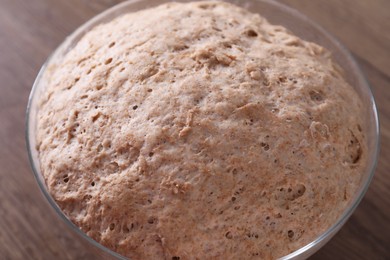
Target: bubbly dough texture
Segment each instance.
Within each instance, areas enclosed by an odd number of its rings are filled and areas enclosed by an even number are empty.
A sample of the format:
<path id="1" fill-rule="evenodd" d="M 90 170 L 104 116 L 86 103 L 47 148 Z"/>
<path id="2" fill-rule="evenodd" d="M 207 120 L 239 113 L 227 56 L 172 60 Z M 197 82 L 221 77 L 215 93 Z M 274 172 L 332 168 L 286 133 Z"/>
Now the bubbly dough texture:
<path id="1" fill-rule="evenodd" d="M 310 242 L 332 225 L 342 213 L 357 189 L 366 160 L 366 142 L 362 127 L 362 105 L 357 95 L 344 79 L 340 70 L 331 60 L 329 52 L 318 45 L 301 40 L 282 27 L 271 25 L 262 17 L 230 4 L 218 2 L 173 3 L 121 16 L 88 32 L 62 60 L 51 66 L 45 93 L 40 103 L 37 140 L 41 169 L 50 192 L 65 214 L 89 236 L 113 250 L 132 259 L 271 259 L 283 256 Z"/>

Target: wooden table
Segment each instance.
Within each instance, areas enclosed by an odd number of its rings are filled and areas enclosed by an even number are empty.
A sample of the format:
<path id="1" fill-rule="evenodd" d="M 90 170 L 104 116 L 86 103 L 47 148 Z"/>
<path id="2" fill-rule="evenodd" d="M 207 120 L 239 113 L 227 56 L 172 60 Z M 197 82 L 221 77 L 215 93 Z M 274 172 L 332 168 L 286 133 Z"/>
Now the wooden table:
<path id="1" fill-rule="evenodd" d="M 0 259 L 98 259 L 97 254 L 76 235 L 65 228 L 65 224 L 50 207 L 42 195 L 32 174 L 28 160 L 24 141 L 25 121 L 25 110 L 30 89 L 39 69 L 47 57 L 64 38 L 76 28 L 94 15 L 119 2 L 118 0 L 0 0 L 0 194 Z M 381 153 L 375 177 L 363 201 L 348 222 L 330 242 L 311 258 L 314 259 L 390 259 L 390 95 L 390 1 L 386 0 L 369 1 L 365 0 L 280 0 L 298 9 L 316 21 L 341 40 L 353 53 L 372 86 L 373 91 L 378 105 L 381 123 Z"/>

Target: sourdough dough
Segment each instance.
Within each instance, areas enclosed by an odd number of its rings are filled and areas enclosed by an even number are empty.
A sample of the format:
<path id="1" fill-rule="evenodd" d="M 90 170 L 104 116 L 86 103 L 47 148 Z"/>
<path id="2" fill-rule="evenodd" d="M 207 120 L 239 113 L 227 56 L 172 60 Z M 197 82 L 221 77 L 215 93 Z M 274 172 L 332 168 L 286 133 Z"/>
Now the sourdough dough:
<path id="1" fill-rule="evenodd" d="M 51 65 L 45 93 L 40 103 L 37 140 L 41 169 L 49 191 L 68 218 L 92 238 L 111 249 L 132 259 L 269 259 L 283 256 L 309 243 L 327 229 L 338 219 L 357 190 L 366 161 L 366 142 L 362 129 L 362 103 L 351 86 L 347 84 L 339 68 L 331 61 L 329 52 L 318 45 L 301 40 L 282 27 L 269 24 L 263 17 L 230 4 L 219 2 L 173 3 L 121 16 L 88 32 L 64 58 Z"/>

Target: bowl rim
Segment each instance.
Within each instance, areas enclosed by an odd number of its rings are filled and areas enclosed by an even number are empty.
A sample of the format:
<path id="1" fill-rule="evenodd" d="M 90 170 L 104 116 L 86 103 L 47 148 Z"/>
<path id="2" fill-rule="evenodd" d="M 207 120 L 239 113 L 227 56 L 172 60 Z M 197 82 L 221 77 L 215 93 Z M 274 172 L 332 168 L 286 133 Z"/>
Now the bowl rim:
<path id="1" fill-rule="evenodd" d="M 273 0 L 254 0 L 257 2 L 262 2 L 273 6 L 311 25 L 340 50 L 353 68 L 355 72 L 359 72 L 357 76 L 359 81 L 364 85 L 369 96 L 375 127 L 374 153 L 371 157 L 375 159 L 370 165 L 367 176 L 363 183 L 356 193 L 354 200 L 350 201 L 349 205 L 333 225 L 311 242 L 287 255 L 280 258 L 284 260 L 291 259 L 301 256 L 307 257 L 313 254 L 325 244 L 345 223 L 355 210 L 366 193 L 374 175 L 378 160 L 380 148 L 380 125 L 377 107 L 370 85 L 350 51 L 334 36 L 328 32 L 315 22 L 297 10 L 289 6 Z M 105 22 L 105 18 L 114 15 L 109 20 L 113 19 L 117 16 L 124 14 L 121 10 L 126 7 L 145 0 L 127 0 L 111 7 L 96 15 L 81 25 L 68 36 L 48 57 L 40 69 L 34 81 L 28 100 L 25 122 L 25 138 L 29 160 L 32 171 L 41 191 L 46 198 L 50 205 L 67 225 L 83 239 L 87 240 L 90 244 L 101 250 L 111 256 L 121 259 L 129 259 L 104 246 L 90 237 L 71 221 L 68 218 L 57 204 L 47 189 L 46 185 L 42 180 L 42 174 L 38 168 L 32 151 L 36 148 L 32 147 L 31 132 L 31 107 L 36 98 L 36 93 L 44 74 L 50 63 L 68 47 L 73 40 L 83 36 L 86 30 Z M 314 251 L 307 255 L 308 251 L 324 241 L 326 242 Z M 171 1 L 164 0 L 161 4 Z"/>

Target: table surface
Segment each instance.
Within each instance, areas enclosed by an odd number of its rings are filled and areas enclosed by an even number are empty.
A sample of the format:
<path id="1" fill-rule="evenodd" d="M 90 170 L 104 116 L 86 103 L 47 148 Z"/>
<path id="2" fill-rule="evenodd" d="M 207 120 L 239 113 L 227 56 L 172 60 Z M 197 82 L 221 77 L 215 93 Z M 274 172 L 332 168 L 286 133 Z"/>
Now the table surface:
<path id="1" fill-rule="evenodd" d="M 34 178 L 28 161 L 24 137 L 25 125 L 25 111 L 30 90 L 39 69 L 47 57 L 63 39 L 81 24 L 96 14 L 119 2 L 119 0 L 0 0 L 0 195 L 0 259 L 98 259 L 97 254 L 74 233 L 64 228 L 65 224 L 50 207 L 42 195 Z M 381 125 L 381 152 L 375 176 L 366 195 L 357 209 L 347 223 L 331 241 L 314 255 L 311 259 L 390 259 L 390 85 L 390 1 L 386 0 L 369 1 L 365 0 L 279 0 L 297 9 L 317 22 L 334 35 L 351 50 L 371 85 L 378 106 Z"/>

